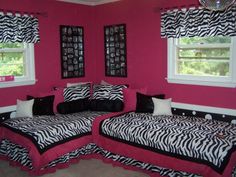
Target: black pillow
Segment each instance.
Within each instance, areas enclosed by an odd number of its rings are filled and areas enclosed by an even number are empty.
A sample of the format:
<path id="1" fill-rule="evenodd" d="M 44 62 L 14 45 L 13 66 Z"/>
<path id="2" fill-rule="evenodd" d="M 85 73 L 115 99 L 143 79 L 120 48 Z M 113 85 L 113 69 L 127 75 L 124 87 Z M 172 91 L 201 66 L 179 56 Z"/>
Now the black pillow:
<path id="1" fill-rule="evenodd" d="M 80 99 L 76 100 L 65 102 L 60 103 L 57 105 L 57 109 L 58 113 L 63 114 L 67 114 L 79 112 L 84 111 L 89 109 L 89 103 L 88 99 Z"/>
<path id="2" fill-rule="evenodd" d="M 33 110 L 33 115 L 55 115 L 53 111 L 53 104 L 55 96 L 53 95 L 48 96 L 44 97 L 35 97 L 27 95 L 27 100 L 34 99 Z"/>
<path id="3" fill-rule="evenodd" d="M 154 104 L 152 100 L 152 96 L 153 97 L 161 99 L 164 99 L 165 97 L 165 95 L 164 94 L 152 95 L 154 96 L 149 95 L 145 95 L 137 92 L 136 95 L 137 102 L 136 103 L 136 111 L 134 112 L 145 113 L 153 113 L 154 108 Z"/>
<path id="4" fill-rule="evenodd" d="M 94 99 L 90 100 L 90 110 L 94 111 L 98 111 L 113 112 L 118 112 L 123 110 L 124 105 L 123 101 L 119 100 L 111 100 L 107 99 L 101 100 Z"/>

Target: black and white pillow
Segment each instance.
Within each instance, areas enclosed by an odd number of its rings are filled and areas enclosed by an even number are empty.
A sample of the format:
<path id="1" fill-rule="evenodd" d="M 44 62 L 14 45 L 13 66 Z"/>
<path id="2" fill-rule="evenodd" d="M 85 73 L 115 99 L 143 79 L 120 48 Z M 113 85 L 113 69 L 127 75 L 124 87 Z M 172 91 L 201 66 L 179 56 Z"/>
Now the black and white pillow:
<path id="1" fill-rule="evenodd" d="M 90 86 L 91 84 L 89 83 L 87 84 L 80 85 L 73 87 L 69 87 L 65 88 L 63 92 L 64 100 L 66 102 L 67 102 L 80 99 L 90 98 Z"/>
<path id="2" fill-rule="evenodd" d="M 93 94 L 92 98 L 90 102 L 90 109 L 94 111 L 98 111 L 115 112 L 122 111 L 124 106 L 123 101 L 123 89 L 128 87 L 125 85 L 93 85 Z"/>
<path id="3" fill-rule="evenodd" d="M 118 100 L 123 101 L 123 89 L 128 87 L 125 85 L 103 85 L 97 84 L 99 85 L 93 85 L 93 95 L 92 99 L 101 100 L 107 100 L 105 99 L 112 100 Z"/>
<path id="4" fill-rule="evenodd" d="M 137 102 L 136 103 L 136 108 L 135 112 L 144 113 L 153 113 L 154 109 L 154 104 L 152 100 L 153 96 L 155 98 L 163 99 L 165 98 L 165 94 L 150 95 L 142 94 L 137 92 L 136 95 Z"/>
<path id="5" fill-rule="evenodd" d="M 54 95 L 51 95 L 43 97 L 35 97 L 28 95 L 27 96 L 27 100 L 29 100 L 34 99 L 33 110 L 33 115 L 54 115 L 53 109 L 53 105 L 55 97 Z"/>

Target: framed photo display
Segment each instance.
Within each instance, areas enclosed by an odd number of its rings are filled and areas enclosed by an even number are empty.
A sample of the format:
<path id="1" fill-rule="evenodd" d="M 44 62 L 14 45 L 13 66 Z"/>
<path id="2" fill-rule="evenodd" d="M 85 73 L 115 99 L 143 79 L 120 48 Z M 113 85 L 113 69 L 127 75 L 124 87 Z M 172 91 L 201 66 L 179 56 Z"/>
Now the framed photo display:
<path id="1" fill-rule="evenodd" d="M 118 25 L 114 25 L 104 26 L 105 55 L 105 74 L 106 76 L 117 77 L 127 77 L 127 70 L 126 51 L 126 25 L 124 24 L 116 24 Z"/>
<path id="2" fill-rule="evenodd" d="M 61 77 L 64 78 L 72 78 L 81 77 L 85 76 L 84 55 L 84 31 L 83 27 L 79 26 L 68 26 L 60 25 L 60 31 L 61 51 Z"/>

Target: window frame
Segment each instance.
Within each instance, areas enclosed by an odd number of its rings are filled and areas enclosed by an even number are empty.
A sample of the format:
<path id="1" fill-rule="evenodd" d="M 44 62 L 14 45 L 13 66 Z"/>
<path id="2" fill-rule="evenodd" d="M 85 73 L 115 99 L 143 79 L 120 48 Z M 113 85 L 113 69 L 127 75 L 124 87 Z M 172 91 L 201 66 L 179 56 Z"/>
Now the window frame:
<path id="1" fill-rule="evenodd" d="M 0 88 L 12 87 L 28 85 L 34 85 L 36 81 L 35 76 L 35 68 L 34 51 L 34 44 L 32 43 L 24 43 L 24 73 L 25 71 L 24 76 L 15 76 L 13 81 L 0 82 Z M 11 49 L 6 49 L 9 51 L 11 51 Z M 12 50 L 16 50 L 14 47 Z"/>
<path id="2" fill-rule="evenodd" d="M 203 76 L 185 75 L 181 75 L 176 73 L 177 61 L 177 49 L 178 39 L 173 38 L 169 38 L 167 42 L 168 48 L 168 65 L 167 69 L 168 69 L 167 75 L 167 79 L 168 83 L 184 84 L 195 85 L 211 86 L 226 87 L 235 88 L 236 86 L 236 70 L 233 70 L 233 68 L 236 68 L 236 50 L 233 49 L 236 49 L 236 37 L 232 37 L 231 43 L 230 46 L 230 52 L 229 69 L 229 73 L 230 73 L 229 77 L 225 76 Z"/>

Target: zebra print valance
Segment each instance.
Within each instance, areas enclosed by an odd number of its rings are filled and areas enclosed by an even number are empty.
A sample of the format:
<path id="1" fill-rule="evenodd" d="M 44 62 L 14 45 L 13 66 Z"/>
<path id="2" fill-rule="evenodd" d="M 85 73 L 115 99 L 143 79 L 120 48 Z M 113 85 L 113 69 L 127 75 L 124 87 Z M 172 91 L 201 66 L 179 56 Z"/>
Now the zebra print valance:
<path id="1" fill-rule="evenodd" d="M 192 37 L 199 36 L 197 37 L 214 36 L 236 36 L 236 6 L 232 6 L 232 7 L 224 11 L 211 11 L 206 9 L 198 8 L 200 9 L 194 8 L 178 10 L 174 10 L 163 12 L 161 14 L 161 37 L 172 38 L 188 37 Z"/>
<path id="2" fill-rule="evenodd" d="M 21 15 L 6 14 L 0 13 L 0 43 L 4 43 L 9 42 L 13 43 L 18 42 L 35 43 L 40 41 L 38 19 L 35 17 L 30 16 L 26 15 L 20 16 Z"/>

